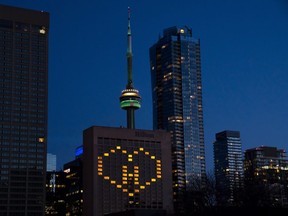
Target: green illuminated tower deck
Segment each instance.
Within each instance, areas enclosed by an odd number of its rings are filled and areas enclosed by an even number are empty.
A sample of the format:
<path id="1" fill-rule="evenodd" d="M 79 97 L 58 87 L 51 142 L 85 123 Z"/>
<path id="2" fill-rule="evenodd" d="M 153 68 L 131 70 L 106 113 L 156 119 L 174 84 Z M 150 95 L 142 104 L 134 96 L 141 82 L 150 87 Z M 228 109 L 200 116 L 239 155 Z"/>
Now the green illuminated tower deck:
<path id="1" fill-rule="evenodd" d="M 139 94 L 139 91 L 133 87 L 132 74 L 132 38 L 130 22 L 130 8 L 128 8 L 128 32 L 127 36 L 128 40 L 127 57 L 127 64 L 128 78 L 128 82 L 126 86 L 126 89 L 123 90 L 120 97 L 120 104 L 121 108 L 127 111 L 127 128 L 135 129 L 135 122 L 134 111 L 140 108 L 141 106 L 141 98 Z"/>

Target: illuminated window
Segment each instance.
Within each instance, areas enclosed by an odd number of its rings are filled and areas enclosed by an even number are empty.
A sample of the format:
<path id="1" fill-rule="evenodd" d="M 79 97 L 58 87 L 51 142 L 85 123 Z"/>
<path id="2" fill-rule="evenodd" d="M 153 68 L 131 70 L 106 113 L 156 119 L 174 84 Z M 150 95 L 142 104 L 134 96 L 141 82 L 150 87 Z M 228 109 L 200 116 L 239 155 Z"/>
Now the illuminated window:
<path id="1" fill-rule="evenodd" d="M 123 170 L 121 171 L 126 173 L 127 171 L 127 169 L 121 169 Z"/>
<path id="2" fill-rule="evenodd" d="M 128 190 L 126 189 L 121 190 L 124 192 L 128 192 Z"/>
<path id="3" fill-rule="evenodd" d="M 139 169 L 139 166 L 134 166 L 134 169 Z"/>
<path id="4" fill-rule="evenodd" d="M 149 155 L 149 152 L 145 152 L 145 155 Z"/>
<path id="5" fill-rule="evenodd" d="M 40 143 L 44 143 L 44 138 L 42 137 L 40 138 L 38 138 L 38 142 Z"/>
<path id="6" fill-rule="evenodd" d="M 102 175 L 102 172 L 98 172 L 98 175 Z"/>
<path id="7" fill-rule="evenodd" d="M 102 167 L 103 165 L 102 164 L 98 164 L 98 167 Z"/>
<path id="8" fill-rule="evenodd" d="M 151 159 L 155 159 L 155 156 L 151 156 Z"/>
<path id="9" fill-rule="evenodd" d="M 139 182 L 134 182 L 135 185 L 139 185 Z"/>
<path id="10" fill-rule="evenodd" d="M 134 177 L 139 177 L 139 174 L 134 174 Z"/>
<path id="11" fill-rule="evenodd" d="M 116 181 L 115 180 L 111 180 L 111 184 L 116 184 Z"/>
<path id="12" fill-rule="evenodd" d="M 127 177 L 122 177 L 122 180 L 127 180 Z"/>
<path id="13" fill-rule="evenodd" d="M 109 180 L 111 178 L 108 176 L 104 176 L 105 181 L 106 180 Z"/>
<path id="14" fill-rule="evenodd" d="M 144 148 L 139 148 L 140 151 L 144 151 Z"/>
<path id="15" fill-rule="evenodd" d="M 115 187 L 119 188 L 122 188 L 122 185 L 118 185 Z"/>
<path id="16" fill-rule="evenodd" d="M 100 156 L 98 156 L 98 159 L 102 159 L 102 157 Z"/>
<path id="17" fill-rule="evenodd" d="M 140 189 L 145 189 L 145 186 L 140 186 Z"/>
<path id="18" fill-rule="evenodd" d="M 123 181 L 122 184 L 127 184 L 127 181 Z"/>
<path id="19" fill-rule="evenodd" d="M 113 149 L 110 150 L 111 153 L 115 153 L 115 150 Z"/>
<path id="20" fill-rule="evenodd" d="M 128 152 L 126 150 L 122 150 L 122 153 L 126 154 Z"/>
<path id="21" fill-rule="evenodd" d="M 146 185 L 150 185 L 151 183 L 150 182 L 146 182 Z"/>
<path id="22" fill-rule="evenodd" d="M 128 176 L 130 177 L 133 177 L 133 174 L 131 173 L 130 172 Z"/>
<path id="23" fill-rule="evenodd" d="M 98 171 L 103 171 L 102 168 L 98 168 Z"/>
<path id="24" fill-rule="evenodd" d="M 151 179 L 152 182 L 156 182 L 156 179 L 154 178 Z"/>
<path id="25" fill-rule="evenodd" d="M 121 146 L 116 146 L 116 149 L 121 149 Z"/>
<path id="26" fill-rule="evenodd" d="M 132 153 L 137 154 L 138 154 L 138 151 L 135 151 Z"/>
<path id="27" fill-rule="evenodd" d="M 109 153 L 104 153 L 104 156 L 107 156 L 105 157 L 109 156 Z"/>
<path id="28" fill-rule="evenodd" d="M 135 189 L 135 191 L 134 189 L 135 193 L 139 193 L 140 192 L 139 189 Z"/>
<path id="29" fill-rule="evenodd" d="M 128 158 L 128 161 L 131 162 L 134 160 L 132 158 Z"/>
<path id="30" fill-rule="evenodd" d="M 157 175 L 157 178 L 161 178 L 161 175 Z"/>
<path id="31" fill-rule="evenodd" d="M 127 156 L 130 158 L 134 157 L 130 154 Z"/>

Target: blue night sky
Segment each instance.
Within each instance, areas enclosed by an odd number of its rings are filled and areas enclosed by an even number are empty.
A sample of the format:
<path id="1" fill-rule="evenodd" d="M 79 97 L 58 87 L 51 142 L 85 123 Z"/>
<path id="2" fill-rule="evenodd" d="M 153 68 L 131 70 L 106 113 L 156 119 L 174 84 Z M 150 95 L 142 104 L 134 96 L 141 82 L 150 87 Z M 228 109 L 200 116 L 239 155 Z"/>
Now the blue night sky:
<path id="1" fill-rule="evenodd" d="M 136 129 L 152 129 L 152 100 L 149 61 L 149 49 L 157 40 L 163 29 L 172 26 L 191 26 L 195 38 L 200 38 L 201 46 L 204 122 L 207 172 L 213 168 L 213 144 L 215 133 L 225 130 L 239 130 L 244 150 L 262 145 L 274 146 L 288 150 L 288 23 L 288 2 L 284 0 L 179 0 L 39 0 L 0 0 L 2 4 L 46 11 L 50 13 L 49 58 L 49 93 L 48 152 L 57 155 L 57 169 L 61 169 L 63 164 L 73 160 L 75 148 L 82 144 L 82 131 L 91 126 L 126 126 L 126 113 L 120 109 L 119 100 L 121 90 L 125 88 L 127 76 L 126 68 L 127 26 L 127 7 L 131 6 L 132 16 L 133 54 L 133 72 L 134 86 L 139 90 L 142 97 L 142 108 L 136 112 Z"/>

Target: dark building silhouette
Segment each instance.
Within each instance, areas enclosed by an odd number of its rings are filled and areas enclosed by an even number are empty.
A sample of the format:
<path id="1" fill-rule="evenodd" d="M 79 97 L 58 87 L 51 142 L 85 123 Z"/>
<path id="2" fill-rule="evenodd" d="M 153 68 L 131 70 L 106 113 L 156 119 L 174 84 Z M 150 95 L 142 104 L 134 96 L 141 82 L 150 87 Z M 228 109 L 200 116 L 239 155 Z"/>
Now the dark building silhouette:
<path id="1" fill-rule="evenodd" d="M 173 213 L 172 191 L 171 158 L 170 133 L 163 131 L 140 130 L 123 128 L 101 127 L 94 126 L 85 130 L 83 134 L 84 143 L 83 166 L 83 215 L 88 216 L 96 216 L 136 209 L 149 210 L 159 210 L 160 212 Z"/>
<path id="2" fill-rule="evenodd" d="M 62 171 L 48 171 L 46 174 L 46 198 L 45 211 L 45 215 L 50 215 L 59 216 L 66 215 L 66 198 L 67 188 L 66 177 L 66 173 Z"/>
<path id="3" fill-rule="evenodd" d="M 66 206 L 66 215 L 75 216 L 81 216 L 83 211 L 83 163 L 82 159 L 83 151 L 83 146 L 79 146 L 75 151 L 75 160 L 72 161 L 65 164 L 64 165 L 64 171 L 66 174 L 66 187 L 67 187 L 65 200 Z"/>
<path id="4" fill-rule="evenodd" d="M 285 149 L 278 149 L 275 147 L 263 146 L 259 146 L 261 147 L 252 148 L 245 151 L 244 167 L 246 195 L 246 201 L 249 205 L 256 206 L 273 206 L 288 207 L 288 161 Z"/>
<path id="5" fill-rule="evenodd" d="M 216 134 L 216 140 L 213 145 L 214 155 L 215 176 L 216 184 L 216 195 L 217 205 L 222 206 L 232 206 L 239 205 L 238 200 L 241 199 L 237 197 L 243 189 L 243 168 L 242 145 L 239 131 L 232 131 L 226 130 Z"/>
<path id="6" fill-rule="evenodd" d="M 0 5 L 0 113 L 0 195 L 0 215 L 44 215 L 45 197 L 47 134 L 47 107 L 48 99 L 47 95 L 48 81 L 48 45 L 49 15 L 47 12 L 43 12 L 20 8 Z"/>
<path id="7" fill-rule="evenodd" d="M 186 26 L 184 27 L 173 27 L 165 29 L 162 36 L 150 49 L 150 60 L 152 87 L 153 105 L 153 129 L 165 129 L 171 133 L 172 147 L 173 186 L 175 206 L 177 212 L 184 212 L 184 196 L 186 191 L 195 190 L 195 184 L 204 183 L 206 173 L 205 156 L 204 135 L 203 120 L 202 97 L 201 65 L 200 50 L 200 41 L 192 37 L 192 29 Z"/>

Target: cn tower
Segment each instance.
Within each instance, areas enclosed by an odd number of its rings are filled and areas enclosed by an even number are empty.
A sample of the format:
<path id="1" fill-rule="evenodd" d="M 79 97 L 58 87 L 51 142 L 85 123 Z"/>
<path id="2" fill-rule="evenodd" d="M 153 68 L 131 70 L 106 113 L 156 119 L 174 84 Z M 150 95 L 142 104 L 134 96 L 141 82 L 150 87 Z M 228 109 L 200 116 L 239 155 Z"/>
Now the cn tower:
<path id="1" fill-rule="evenodd" d="M 127 88 L 122 91 L 120 98 L 120 105 L 122 109 L 126 110 L 127 114 L 127 128 L 134 129 L 135 127 L 135 120 L 134 111 L 140 108 L 141 106 L 141 98 L 139 94 L 139 91 L 133 87 L 132 74 L 132 38 L 130 20 L 130 16 L 131 16 L 130 12 L 130 8 L 128 6 L 128 34 L 127 32 L 128 45 L 126 57 L 127 57 L 127 65 L 128 79 L 126 87 Z"/>

